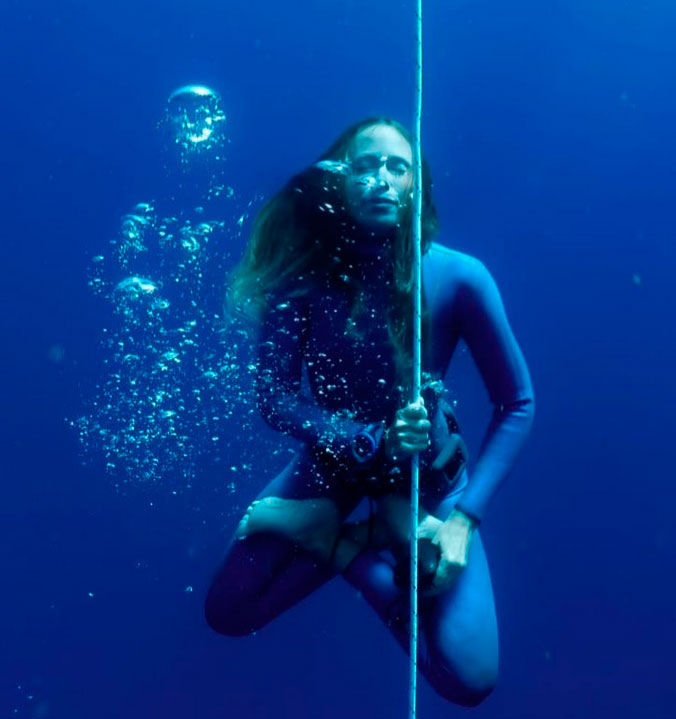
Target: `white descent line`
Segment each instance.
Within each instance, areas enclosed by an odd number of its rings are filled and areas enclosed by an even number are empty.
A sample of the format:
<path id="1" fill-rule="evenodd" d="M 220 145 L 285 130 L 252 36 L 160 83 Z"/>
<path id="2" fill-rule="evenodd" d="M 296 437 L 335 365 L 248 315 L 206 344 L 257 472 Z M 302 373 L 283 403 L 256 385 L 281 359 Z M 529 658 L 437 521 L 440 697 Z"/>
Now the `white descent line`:
<path id="1" fill-rule="evenodd" d="M 417 401 L 421 392 L 421 278 L 422 170 L 421 133 L 422 103 L 422 0 L 416 0 L 417 51 L 414 141 L 414 177 L 412 241 L 413 248 L 412 277 L 413 311 L 413 345 L 412 352 L 413 366 L 412 389 L 412 401 Z M 411 470 L 410 533 L 410 650 L 409 719 L 415 719 L 417 710 L 417 661 L 418 617 L 418 550 L 417 533 L 419 509 L 419 454 L 412 457 Z"/>

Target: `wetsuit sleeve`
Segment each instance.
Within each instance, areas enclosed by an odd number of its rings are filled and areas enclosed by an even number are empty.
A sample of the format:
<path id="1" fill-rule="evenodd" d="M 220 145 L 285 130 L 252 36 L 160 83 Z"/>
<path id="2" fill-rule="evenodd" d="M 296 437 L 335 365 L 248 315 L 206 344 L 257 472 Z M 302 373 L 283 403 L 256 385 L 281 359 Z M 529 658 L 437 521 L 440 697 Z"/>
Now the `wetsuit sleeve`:
<path id="1" fill-rule="evenodd" d="M 351 441 L 364 425 L 321 407 L 312 399 L 301 394 L 303 351 L 307 338 L 309 321 L 302 298 L 281 299 L 277 297 L 271 299 L 262 321 L 258 344 L 258 363 L 256 381 L 257 406 L 265 421 L 273 428 L 324 451 L 340 459 L 353 459 L 351 452 Z"/>
<path id="2" fill-rule="evenodd" d="M 458 509 L 479 520 L 500 483 L 511 468 L 531 428 L 534 411 L 534 396 L 528 368 L 510 327 L 498 289 L 488 270 L 479 261 L 473 260 L 467 276 L 463 278 L 458 296 L 458 314 L 456 319 L 459 333 L 466 343 L 482 377 L 494 409 L 490 423 L 483 440 L 473 473 L 458 505 Z"/>

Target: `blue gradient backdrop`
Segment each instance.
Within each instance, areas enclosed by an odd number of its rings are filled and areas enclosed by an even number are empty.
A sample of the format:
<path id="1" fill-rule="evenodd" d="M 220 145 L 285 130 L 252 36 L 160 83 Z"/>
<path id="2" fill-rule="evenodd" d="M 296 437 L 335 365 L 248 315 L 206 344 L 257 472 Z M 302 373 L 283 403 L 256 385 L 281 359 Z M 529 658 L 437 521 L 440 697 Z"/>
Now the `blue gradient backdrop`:
<path id="1" fill-rule="evenodd" d="M 201 618 L 201 598 L 236 517 L 226 494 L 212 501 L 213 476 L 178 498 L 159 490 L 118 494 L 97 466 L 82 467 L 74 434 L 63 420 L 80 412 L 80 397 L 101 370 L 98 343 L 107 317 L 85 284 L 88 259 L 106 246 L 124 211 L 156 195 L 162 184 L 155 125 L 170 90 L 187 82 L 205 83 L 221 91 L 229 122 L 229 180 L 242 200 L 272 193 L 288 175 L 312 160 L 345 125 L 372 113 L 389 113 L 409 123 L 413 112 L 414 2 L 361 1 L 187 0 L 3 2 L 0 23 L 2 82 L 2 407 L 0 715 L 48 719 L 285 717 L 376 719 L 406 716 L 407 659 L 361 599 L 337 579 L 254 637 L 229 641 L 210 632 Z M 492 505 L 483 530 L 493 572 L 502 637 L 500 686 L 474 714 L 485 719 L 670 719 L 676 710 L 673 656 L 676 639 L 674 413 L 676 403 L 674 310 L 676 154 L 676 5 L 670 0 L 439 0 L 426 2 L 426 82 L 424 139 L 443 225 L 440 241 L 481 258 L 494 273 L 532 371 L 538 399 L 535 429 L 522 460 Z M 467 356 L 458 357 L 451 380 L 475 452 L 490 405 Z M 444 703 L 423 683 L 420 690 L 420 717 L 460 716 L 465 712 Z M 239 488 L 243 502 L 269 477 L 269 461 L 261 456 L 255 486 Z M 54 345 L 66 352 L 55 362 Z"/>

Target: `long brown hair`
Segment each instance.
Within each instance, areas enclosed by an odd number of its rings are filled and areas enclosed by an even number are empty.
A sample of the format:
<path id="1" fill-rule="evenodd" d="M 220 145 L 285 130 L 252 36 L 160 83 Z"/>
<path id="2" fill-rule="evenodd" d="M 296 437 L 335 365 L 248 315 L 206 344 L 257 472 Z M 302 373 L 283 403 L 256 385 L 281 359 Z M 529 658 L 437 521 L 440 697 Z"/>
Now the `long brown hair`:
<path id="1" fill-rule="evenodd" d="M 346 277 L 346 268 L 340 253 L 357 229 L 344 204 L 344 178 L 342 174 L 317 167 L 320 162 L 345 163 L 351 143 L 360 132 L 375 125 L 393 126 L 412 146 L 412 136 L 402 124 L 388 117 L 370 117 L 347 128 L 319 158 L 315 163 L 290 179 L 283 188 L 266 203 L 256 216 L 243 259 L 235 268 L 230 279 L 227 297 L 228 308 L 253 320 L 258 319 L 266 306 L 266 295 L 280 288 L 288 288 L 291 293 L 302 294 L 303 284 L 295 281 L 313 275 L 324 275 L 329 280 L 339 276 Z M 388 319 L 388 328 L 401 365 L 410 354 L 412 303 L 412 202 L 407 202 L 401 222 L 393 237 L 391 260 L 393 294 Z M 422 161 L 422 253 L 426 252 L 438 227 L 438 218 L 432 197 L 432 182 L 427 162 Z M 353 311 L 359 306 L 361 295 L 358 288 L 352 283 Z"/>

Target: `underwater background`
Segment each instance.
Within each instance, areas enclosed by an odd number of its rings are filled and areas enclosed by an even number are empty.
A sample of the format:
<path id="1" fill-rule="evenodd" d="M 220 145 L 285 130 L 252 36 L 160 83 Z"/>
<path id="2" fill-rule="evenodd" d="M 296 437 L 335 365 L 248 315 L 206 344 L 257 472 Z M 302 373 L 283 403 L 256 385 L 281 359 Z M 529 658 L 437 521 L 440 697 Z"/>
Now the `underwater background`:
<path id="1" fill-rule="evenodd" d="M 309 164 L 348 124 L 373 114 L 388 114 L 412 125 L 414 69 L 414 3 L 400 0 L 188 1 L 147 0 L 31 2 L 3 0 L 0 21 L 0 58 L 2 62 L 2 339 L 0 716 L 40 719 L 298 717 L 318 719 L 404 717 L 407 710 L 407 659 L 366 603 L 343 580 L 334 580 L 251 638 L 227 639 L 212 633 L 202 618 L 206 586 L 243 509 L 294 447 L 248 412 L 246 349 L 228 334 L 203 331 L 200 342 L 227 354 L 233 373 L 204 389 L 212 405 L 235 408 L 200 425 L 188 404 L 190 471 L 176 462 L 161 473 L 134 466 L 134 445 L 116 466 L 97 432 L 133 401 L 128 377 L 110 382 L 116 349 L 107 339 L 141 329 L 124 325 L 113 293 L 96 292 L 93 262 L 119 248 L 121 219 L 142 202 L 184 223 L 189 212 L 163 157 L 161 122 L 172 90 L 191 83 L 218 91 L 225 120 L 223 190 L 204 211 L 217 226 L 203 257 L 201 294 L 177 294 L 173 304 L 217 326 L 225 272 L 240 255 L 253 212 L 292 174 Z M 671 718 L 676 710 L 673 655 L 676 644 L 675 465 L 676 349 L 674 283 L 676 256 L 676 5 L 670 0 L 541 0 L 483 1 L 428 0 L 425 4 L 425 100 L 423 144 L 432 169 L 443 244 L 479 257 L 495 276 L 533 377 L 538 405 L 534 430 L 517 466 L 492 503 L 481 529 L 492 571 L 501 635 L 501 675 L 496 691 L 473 715 L 499 719 Z M 448 381 L 474 456 L 491 408 L 468 355 L 458 352 Z M 456 716 L 466 712 L 439 699 L 421 678 L 419 717 Z M 175 272 L 157 246 L 144 257 L 169 282 Z M 195 376 L 168 372 L 155 381 L 191 387 Z M 160 444 L 139 452 L 179 451 Z M 217 440 L 201 445 L 216 426 Z"/>

